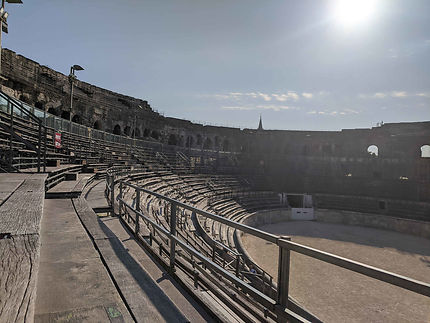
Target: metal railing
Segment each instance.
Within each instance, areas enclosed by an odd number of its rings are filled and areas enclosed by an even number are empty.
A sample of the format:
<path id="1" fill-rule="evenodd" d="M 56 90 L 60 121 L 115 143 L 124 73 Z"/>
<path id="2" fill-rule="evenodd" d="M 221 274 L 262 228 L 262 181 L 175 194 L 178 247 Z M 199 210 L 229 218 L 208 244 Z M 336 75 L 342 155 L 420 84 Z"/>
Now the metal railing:
<path id="1" fill-rule="evenodd" d="M 61 118 L 11 97 L 3 92 L 0 91 L 2 97 L 12 102 L 19 107 L 23 114 L 27 115 L 32 114 L 32 120 L 41 121 L 44 126 L 55 130 L 53 131 L 61 131 L 83 136 L 89 138 L 127 145 L 131 147 L 143 147 L 155 149 L 162 151 L 169 151 L 198 152 L 204 151 L 221 154 L 221 155 L 240 154 L 236 152 L 212 150 L 199 148 L 191 148 L 176 146 L 166 145 L 160 142 L 133 138 L 126 136 L 114 134 L 86 126 Z"/>
<path id="2" fill-rule="evenodd" d="M 135 220 L 134 235 L 139 236 L 141 221 L 152 228 L 153 233 L 157 232 L 170 242 L 170 267 L 173 271 L 175 266 L 176 244 L 194 257 L 200 260 L 202 264 L 214 271 L 227 280 L 238 286 L 252 297 L 260 304 L 280 317 L 285 317 L 294 321 L 307 321 L 302 317 L 289 309 L 290 302 L 289 297 L 290 267 L 290 252 L 293 251 L 361 274 L 402 288 L 425 296 L 430 297 L 430 284 L 403 276 L 332 254 L 290 241 L 289 237 L 275 235 L 260 230 L 205 211 L 199 209 L 158 193 L 133 184 L 125 180 L 127 171 L 115 172 L 121 176 L 116 179 L 113 171 L 108 173 L 106 182 L 107 186 L 106 191 L 110 196 L 111 207 L 114 211 L 116 200 L 118 204 L 118 212 L 120 217 L 125 210 L 135 214 Z M 279 249 L 277 291 L 275 300 L 241 279 L 239 275 L 233 274 L 190 246 L 185 242 L 178 238 L 176 230 L 176 213 L 179 208 L 189 211 L 193 214 L 208 218 L 277 245 Z M 145 193 L 167 203 L 170 210 L 170 228 L 166 229 L 145 213 L 141 208 L 140 199 L 142 193 Z M 123 193 L 125 186 L 133 189 L 136 197 L 134 206 L 129 204 L 124 197 Z M 119 191 L 115 200 L 115 185 L 119 185 Z"/>
<path id="3" fill-rule="evenodd" d="M 46 149 L 47 145 L 46 141 L 47 133 L 47 129 L 40 119 L 35 116 L 34 111 L 33 112 L 22 102 L 11 97 L 0 91 L 0 110 L 8 114 L 9 116 L 9 155 L 9 166 L 13 169 L 13 145 L 14 139 L 21 141 L 30 149 L 36 152 L 37 156 L 37 172 L 41 172 L 41 158 L 43 158 L 43 172 L 46 172 Z M 36 124 L 38 134 L 37 141 L 37 145 L 34 145 L 26 140 L 25 140 L 15 133 L 14 128 L 14 117 L 17 116 L 32 123 Z"/>

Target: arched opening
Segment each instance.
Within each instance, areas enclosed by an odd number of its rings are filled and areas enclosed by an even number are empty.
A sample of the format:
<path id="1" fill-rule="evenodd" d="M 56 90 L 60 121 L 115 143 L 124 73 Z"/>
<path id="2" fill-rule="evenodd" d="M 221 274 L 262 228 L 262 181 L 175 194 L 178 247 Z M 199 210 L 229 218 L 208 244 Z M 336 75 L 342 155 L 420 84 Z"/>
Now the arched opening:
<path id="1" fill-rule="evenodd" d="M 97 130 L 101 130 L 102 128 L 101 122 L 98 120 L 94 122 L 93 127 L 93 128 Z"/>
<path id="2" fill-rule="evenodd" d="M 61 114 L 61 118 L 68 120 L 70 120 L 70 112 L 68 111 L 63 111 Z"/>
<path id="3" fill-rule="evenodd" d="M 210 138 L 206 138 L 206 139 L 203 146 L 204 149 L 212 149 L 212 140 Z"/>
<path id="4" fill-rule="evenodd" d="M 76 115 L 73 116 L 72 121 L 73 122 L 80 124 L 81 124 L 81 118 L 80 116 L 76 114 Z"/>
<path id="5" fill-rule="evenodd" d="M 223 143 L 222 147 L 223 151 L 229 151 L 230 147 L 230 144 L 228 139 L 225 139 L 223 142 Z"/>
<path id="6" fill-rule="evenodd" d="M 367 148 L 367 150 L 368 154 L 372 156 L 377 157 L 379 153 L 379 150 L 377 146 L 376 145 L 372 145 Z"/>
<path id="7" fill-rule="evenodd" d="M 130 134 L 130 126 L 126 126 L 124 129 L 124 134 L 127 136 L 131 135 Z"/>
<path id="8" fill-rule="evenodd" d="M 171 145 L 177 145 L 177 141 L 178 143 L 176 135 L 172 134 L 170 134 L 168 140 L 168 144 Z"/>
<path id="9" fill-rule="evenodd" d="M 21 94 L 19 97 L 19 100 L 29 104 L 31 103 L 30 100 L 30 98 L 26 95 Z"/>
<path id="10" fill-rule="evenodd" d="M 140 130 L 137 128 L 135 128 L 132 133 L 132 136 L 135 138 L 140 138 L 141 134 L 140 135 Z"/>
<path id="11" fill-rule="evenodd" d="M 202 144 L 202 137 L 199 133 L 197 136 L 197 144 L 196 142 L 197 146 L 201 146 Z"/>
<path id="12" fill-rule="evenodd" d="M 186 146 L 187 148 L 191 148 L 193 145 L 194 138 L 192 136 L 188 136 L 186 140 Z"/>
<path id="13" fill-rule="evenodd" d="M 421 146 L 421 157 L 424 158 L 430 158 L 430 145 L 425 145 Z"/>
<path id="14" fill-rule="evenodd" d="M 117 126 L 116 124 L 113 130 L 113 134 L 120 135 L 121 133 L 121 129 L 120 125 L 117 124 Z"/>
<path id="15" fill-rule="evenodd" d="M 145 128 L 143 134 L 144 137 L 148 137 L 150 134 L 150 129 Z"/>
<path id="16" fill-rule="evenodd" d="M 159 139 L 159 135 L 158 131 L 154 130 L 153 132 L 152 130 L 151 137 L 157 140 Z"/>
<path id="17" fill-rule="evenodd" d="M 185 136 L 181 135 L 178 140 L 178 146 L 183 147 L 184 145 L 184 137 Z"/>
<path id="18" fill-rule="evenodd" d="M 217 136 L 215 136 L 214 141 L 214 146 L 215 148 L 219 147 L 220 141 L 219 142 L 219 137 Z"/>
<path id="19" fill-rule="evenodd" d="M 35 107 L 38 109 L 43 111 L 44 110 L 44 106 L 42 102 L 38 101 L 35 103 Z"/>
<path id="20" fill-rule="evenodd" d="M 58 116 L 58 111 L 57 113 L 56 109 L 51 107 L 52 108 L 49 108 L 47 112 L 52 115 L 57 116 Z"/>

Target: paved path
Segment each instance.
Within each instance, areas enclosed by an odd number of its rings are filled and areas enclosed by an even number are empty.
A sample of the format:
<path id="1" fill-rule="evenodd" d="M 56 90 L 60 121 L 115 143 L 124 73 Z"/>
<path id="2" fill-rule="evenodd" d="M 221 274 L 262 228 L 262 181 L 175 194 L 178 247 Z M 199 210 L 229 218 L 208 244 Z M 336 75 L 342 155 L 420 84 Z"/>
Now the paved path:
<path id="1" fill-rule="evenodd" d="M 124 288 L 128 294 L 125 298 L 131 301 L 129 303 L 132 308 L 143 305 L 148 301 L 154 304 L 158 304 L 156 311 L 163 321 L 167 320 L 171 317 L 170 313 L 174 314 L 171 322 L 209 322 L 213 320 L 179 284 L 160 266 L 155 261 L 137 242 L 126 230 L 117 217 L 104 217 L 101 221 L 101 226 L 105 232 L 114 233 L 117 241 L 108 240 L 104 240 L 105 244 L 112 244 L 114 253 L 110 252 L 105 255 L 120 264 L 120 266 L 116 265 L 114 269 L 117 273 L 113 275 L 123 277 L 129 276 L 134 279 L 132 288 Z M 161 291 L 169 300 L 164 304 L 156 299 L 161 299 L 158 295 Z M 179 310 L 180 316 L 174 313 Z M 142 321 L 140 317 L 137 321 Z"/>
<path id="2" fill-rule="evenodd" d="M 41 241 L 41 250 L 37 289 L 35 317 L 36 322 L 58 321 L 95 322 L 133 322 L 128 310 L 124 305 L 101 260 L 91 241 L 80 222 L 76 214 L 70 199 L 51 199 L 45 201 L 44 215 L 42 220 Z"/>
<path id="3" fill-rule="evenodd" d="M 11 174 L 1 174 L 0 179 L 0 185 L 2 192 L 2 202 L 0 206 L 0 322 L 32 322 L 33 318 L 36 289 L 36 279 L 38 270 L 40 243 L 40 224 L 43 212 L 45 179 L 48 175 L 44 174 L 23 175 L 15 176 Z"/>
<path id="4" fill-rule="evenodd" d="M 293 252 L 291 256 L 291 295 L 325 322 L 430 322 L 430 298 L 393 286 Z M 298 221 L 281 223 L 259 227 L 262 230 L 276 234 L 292 236 L 293 241 L 413 278 L 430 283 L 430 241 L 426 239 L 398 233 L 370 228 L 313 222 Z M 244 235 L 243 240 L 245 247 L 254 260 L 276 278 L 277 270 L 278 247 L 249 235 Z"/>
<path id="5" fill-rule="evenodd" d="M 105 179 L 101 179 L 93 182 L 89 188 L 85 191 L 85 197 L 92 209 L 97 210 L 105 210 L 109 209 L 109 206 L 107 201 L 104 195 L 104 192 L 106 187 L 106 183 Z"/>

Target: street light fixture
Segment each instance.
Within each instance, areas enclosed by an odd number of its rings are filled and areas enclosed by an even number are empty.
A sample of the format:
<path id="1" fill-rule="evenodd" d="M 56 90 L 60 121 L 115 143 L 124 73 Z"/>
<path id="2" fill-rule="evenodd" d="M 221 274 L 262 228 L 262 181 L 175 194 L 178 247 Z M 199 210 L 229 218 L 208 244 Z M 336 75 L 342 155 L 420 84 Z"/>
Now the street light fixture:
<path id="1" fill-rule="evenodd" d="M 73 94 L 74 82 L 77 78 L 75 74 L 75 71 L 81 71 L 85 69 L 79 65 L 74 64 L 76 65 L 71 66 L 70 70 L 69 79 L 70 84 L 71 88 L 70 95 L 70 104 L 69 123 L 69 132 L 71 132 L 71 120 L 72 116 L 73 98 Z"/>
<path id="2" fill-rule="evenodd" d="M 1 45 L 2 39 L 2 34 L 3 32 L 8 33 L 8 28 L 7 19 L 9 15 L 5 10 L 5 0 L 2 0 L 2 3 L 0 9 L 0 79 L 2 79 L 1 74 L 1 53 L 2 43 Z M 22 0 L 6 0 L 6 2 L 11 3 L 18 4 L 22 4 Z"/>

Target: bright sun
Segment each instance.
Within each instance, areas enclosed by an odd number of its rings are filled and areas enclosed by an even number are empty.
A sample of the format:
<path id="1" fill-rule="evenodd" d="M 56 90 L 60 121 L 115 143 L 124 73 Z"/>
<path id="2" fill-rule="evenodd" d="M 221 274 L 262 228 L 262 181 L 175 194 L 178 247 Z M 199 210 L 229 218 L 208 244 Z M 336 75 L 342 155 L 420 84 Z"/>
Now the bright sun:
<path id="1" fill-rule="evenodd" d="M 334 16 L 337 22 L 345 26 L 352 26 L 361 24 L 369 19 L 375 13 L 376 7 L 376 0 L 336 0 L 334 6 Z"/>

